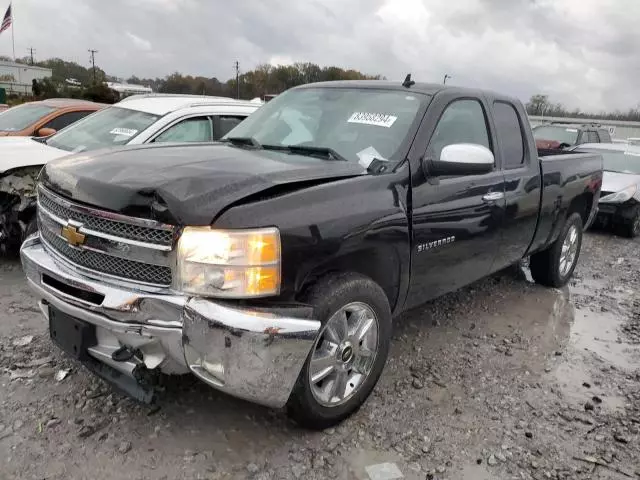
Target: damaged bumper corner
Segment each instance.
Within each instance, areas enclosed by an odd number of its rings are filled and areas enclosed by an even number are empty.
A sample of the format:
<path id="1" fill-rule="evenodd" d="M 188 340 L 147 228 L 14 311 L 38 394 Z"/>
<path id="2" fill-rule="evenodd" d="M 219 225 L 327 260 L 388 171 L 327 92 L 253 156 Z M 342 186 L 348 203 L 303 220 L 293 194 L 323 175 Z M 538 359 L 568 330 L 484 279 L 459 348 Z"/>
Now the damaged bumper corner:
<path id="1" fill-rule="evenodd" d="M 280 407 L 285 405 L 318 333 L 320 323 L 314 320 L 295 318 L 265 311 L 234 309 L 208 300 L 193 299 L 187 302 L 184 312 L 183 339 L 186 360 L 190 370 L 209 385 L 238 397 L 273 407 Z"/>
<path id="2" fill-rule="evenodd" d="M 141 369 L 172 374 L 192 373 L 213 388 L 253 402 L 277 408 L 285 405 L 320 329 L 320 322 L 311 319 L 312 308 L 308 307 L 258 308 L 242 308 L 226 303 L 181 295 L 144 292 L 93 280 L 79 274 L 47 250 L 36 234 L 27 239 L 20 250 L 23 267 L 30 286 L 38 296 L 43 314 L 48 318 L 49 307 L 95 327 L 95 343 L 86 350 L 92 362 L 98 362 L 119 375 L 138 382 Z M 123 347 L 136 351 L 136 355 L 123 361 L 114 357 L 114 353 Z"/>

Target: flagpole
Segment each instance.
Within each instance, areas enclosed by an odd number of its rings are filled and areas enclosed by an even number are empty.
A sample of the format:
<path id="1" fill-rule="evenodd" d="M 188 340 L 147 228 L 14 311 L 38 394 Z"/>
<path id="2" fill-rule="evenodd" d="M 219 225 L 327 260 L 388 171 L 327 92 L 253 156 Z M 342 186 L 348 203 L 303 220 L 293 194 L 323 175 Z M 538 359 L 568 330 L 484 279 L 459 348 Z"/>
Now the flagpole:
<path id="1" fill-rule="evenodd" d="M 12 39 L 13 55 L 14 63 L 16 62 L 15 47 L 15 38 L 14 34 L 15 26 L 15 18 L 12 3 L 10 3 L 11 13 L 11 19 Z"/>
<path id="2" fill-rule="evenodd" d="M 13 6 L 11 1 L 10 5 L 11 11 L 11 21 L 12 41 L 12 45 L 14 62 L 16 65 L 16 67 L 18 75 L 18 84 L 21 85 L 21 75 L 20 68 L 17 64 L 15 50 L 15 18 Z"/>

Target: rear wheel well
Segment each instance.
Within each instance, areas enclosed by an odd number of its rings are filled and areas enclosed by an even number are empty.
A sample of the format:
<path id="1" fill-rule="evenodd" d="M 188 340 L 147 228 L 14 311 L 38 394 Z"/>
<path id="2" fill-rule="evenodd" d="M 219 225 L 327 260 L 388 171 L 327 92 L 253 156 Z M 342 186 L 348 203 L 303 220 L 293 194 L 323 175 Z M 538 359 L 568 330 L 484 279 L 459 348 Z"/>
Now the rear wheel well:
<path id="1" fill-rule="evenodd" d="M 570 217 L 572 213 L 577 213 L 581 216 L 582 220 L 584 226 L 586 226 L 589 218 L 589 213 L 591 212 L 593 204 L 593 194 L 589 192 L 584 192 L 573 199 L 569 205 L 567 212 L 566 218 Z"/>

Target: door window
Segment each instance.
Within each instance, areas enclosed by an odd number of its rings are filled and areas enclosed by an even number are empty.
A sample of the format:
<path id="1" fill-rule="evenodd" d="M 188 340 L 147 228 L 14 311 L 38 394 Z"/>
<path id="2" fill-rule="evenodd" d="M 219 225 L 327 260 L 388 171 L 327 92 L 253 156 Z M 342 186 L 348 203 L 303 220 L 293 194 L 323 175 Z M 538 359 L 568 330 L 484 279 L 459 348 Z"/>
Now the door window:
<path id="1" fill-rule="evenodd" d="M 467 143 L 482 145 L 490 149 L 490 143 L 485 114 L 480 101 L 467 99 L 455 101 L 446 108 L 439 121 L 435 131 L 431 139 L 429 147 L 429 155 L 432 155 L 434 159 L 439 159 L 441 152 L 444 147 L 452 144 Z"/>
<path id="2" fill-rule="evenodd" d="M 64 128 L 94 112 L 92 111 L 76 111 L 62 114 L 51 120 L 40 128 L 51 128 L 58 131 Z"/>
<path id="3" fill-rule="evenodd" d="M 213 139 L 213 135 L 211 121 L 209 117 L 192 117 L 184 120 L 170 127 L 154 139 L 155 143 L 182 142 L 190 143 L 193 142 L 211 142 Z"/>

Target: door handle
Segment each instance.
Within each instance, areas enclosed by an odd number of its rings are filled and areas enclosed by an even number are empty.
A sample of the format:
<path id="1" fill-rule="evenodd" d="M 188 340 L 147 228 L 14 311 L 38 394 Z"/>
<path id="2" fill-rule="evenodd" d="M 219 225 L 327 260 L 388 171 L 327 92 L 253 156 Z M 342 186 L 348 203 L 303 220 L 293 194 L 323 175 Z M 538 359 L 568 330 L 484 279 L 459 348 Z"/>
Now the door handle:
<path id="1" fill-rule="evenodd" d="M 483 201 L 488 202 L 494 202 L 498 200 L 500 200 L 504 198 L 504 192 L 492 192 L 485 194 L 482 198 Z"/>

